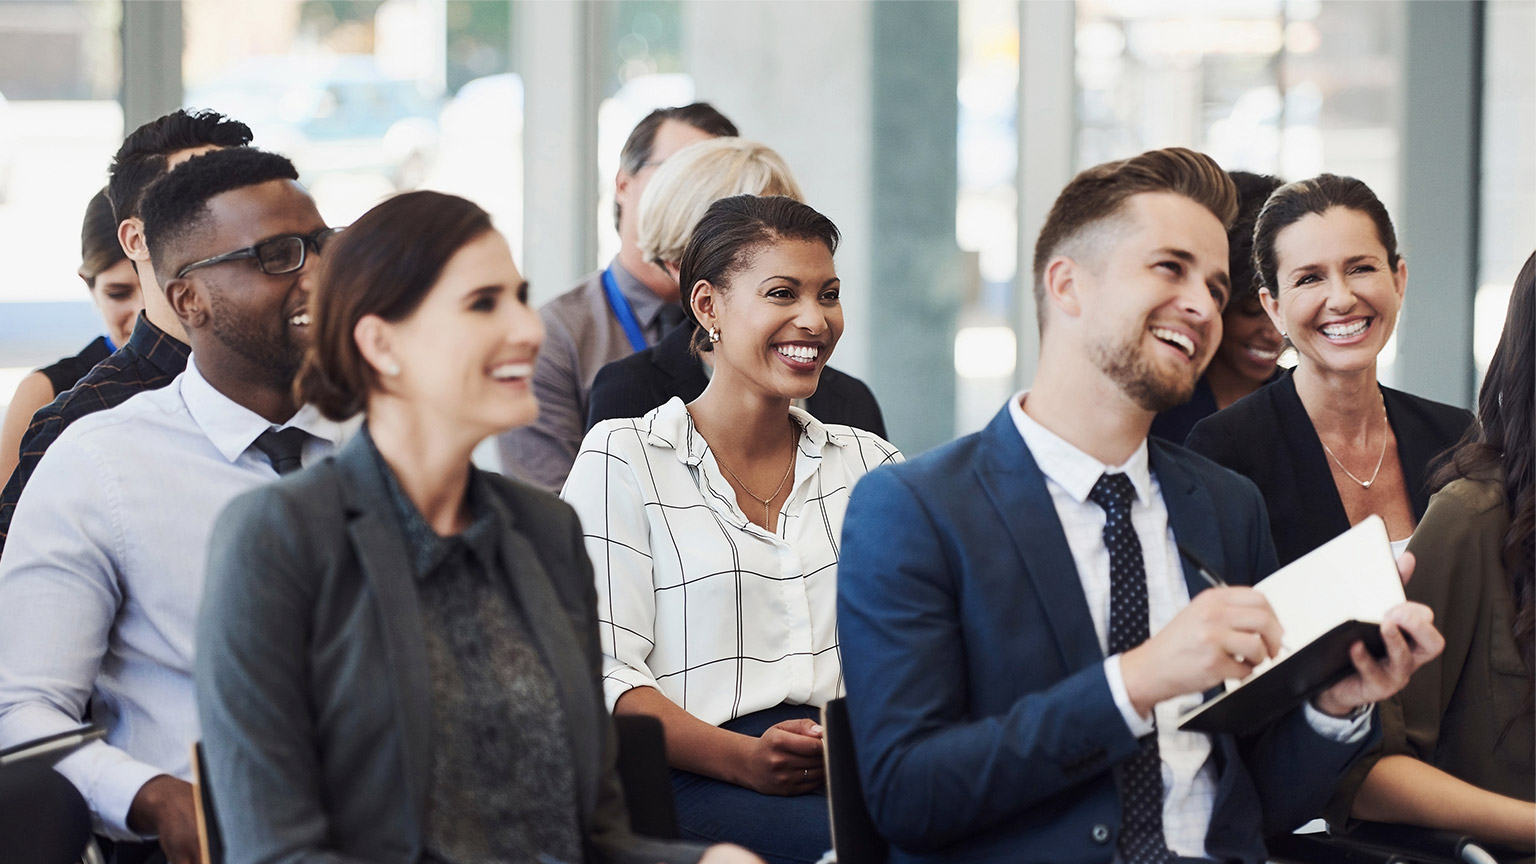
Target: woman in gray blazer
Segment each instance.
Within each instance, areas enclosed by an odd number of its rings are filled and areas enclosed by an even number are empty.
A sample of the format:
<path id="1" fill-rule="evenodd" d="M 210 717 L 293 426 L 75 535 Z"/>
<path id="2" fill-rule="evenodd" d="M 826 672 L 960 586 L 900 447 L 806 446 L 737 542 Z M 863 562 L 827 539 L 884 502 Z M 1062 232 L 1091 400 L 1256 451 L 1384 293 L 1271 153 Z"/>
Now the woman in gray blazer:
<path id="1" fill-rule="evenodd" d="M 455 196 L 416 191 L 377 205 L 328 247 L 316 291 L 287 324 L 314 328 L 314 346 L 296 385 L 303 398 L 334 419 L 366 411 L 367 426 L 335 457 L 233 501 L 215 527 L 197 646 L 197 687 L 209 775 L 230 863 L 367 860 L 373 862 L 756 862 L 744 851 L 641 839 L 631 834 L 614 764 L 614 736 L 600 687 L 593 577 L 576 514 L 554 496 L 472 467 L 471 451 L 485 437 L 532 421 L 539 410 L 528 384 L 543 332 L 506 243 L 480 207 Z"/>

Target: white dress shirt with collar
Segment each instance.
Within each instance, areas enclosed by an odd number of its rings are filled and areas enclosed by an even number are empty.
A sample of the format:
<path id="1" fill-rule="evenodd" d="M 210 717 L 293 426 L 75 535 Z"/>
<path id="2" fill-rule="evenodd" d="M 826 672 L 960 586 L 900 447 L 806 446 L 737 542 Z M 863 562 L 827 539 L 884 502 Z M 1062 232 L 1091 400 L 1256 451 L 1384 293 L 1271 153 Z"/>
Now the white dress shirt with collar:
<path id="1" fill-rule="evenodd" d="M 163 389 L 138 394 L 121 405 L 78 420 L 49 449 L 20 500 L 0 565 L 0 747 L 74 728 L 85 715 L 108 729 L 107 740 L 83 747 L 56 766 L 85 795 L 99 831 L 118 839 L 133 839 L 125 820 L 138 788 L 159 773 L 189 779 L 189 746 L 200 737 L 192 678 L 195 623 L 201 597 L 207 544 L 216 516 L 232 498 L 277 476 L 265 456 L 250 445 L 273 424 L 221 394 L 199 374 L 194 356 L 183 373 Z M 305 464 L 320 460 L 357 429 L 357 420 L 334 424 L 307 405 L 285 424 L 312 434 L 303 454 Z"/>
<path id="2" fill-rule="evenodd" d="M 1101 649 L 1107 652 L 1110 597 L 1110 557 L 1102 535 L 1107 516 L 1103 508 L 1087 497 L 1103 473 L 1125 473 L 1136 491 L 1130 517 L 1141 546 L 1148 583 L 1149 632 L 1157 634 L 1191 601 L 1160 485 L 1150 469 L 1146 439 L 1123 465 L 1107 466 L 1045 428 L 1022 410 L 1027 391 L 1017 394 L 1009 404 L 1010 416 L 1044 476 L 1083 587 Z M 1202 693 L 1189 693 L 1166 700 L 1154 707 L 1164 786 L 1164 832 L 1168 847 L 1178 856 L 1206 857 L 1205 841 L 1217 791 L 1215 766 L 1210 759 L 1212 744 L 1207 734 L 1178 731 L 1178 716 L 1202 702 Z M 1126 692 L 1118 653 L 1106 658 L 1104 669 L 1114 699 L 1131 732 L 1139 737 L 1155 731 L 1151 717 L 1138 716 Z M 1369 714 L 1349 720 L 1329 717 L 1307 705 L 1304 711 L 1314 730 L 1337 741 L 1355 742 L 1369 731 Z"/>
<path id="3" fill-rule="evenodd" d="M 836 624 L 836 574 L 843 516 L 854 484 L 872 468 L 901 459 L 895 447 L 872 433 L 820 422 L 797 408 L 789 411 L 801 428 L 791 490 L 773 534 L 749 521 L 682 401 L 676 397 L 641 418 L 603 421 L 587 434 L 562 494 L 579 514 L 595 572 L 605 694 L 610 710 L 623 693 L 636 686 L 653 686 L 694 716 L 714 725 L 784 703 L 819 706 L 844 692 Z"/>

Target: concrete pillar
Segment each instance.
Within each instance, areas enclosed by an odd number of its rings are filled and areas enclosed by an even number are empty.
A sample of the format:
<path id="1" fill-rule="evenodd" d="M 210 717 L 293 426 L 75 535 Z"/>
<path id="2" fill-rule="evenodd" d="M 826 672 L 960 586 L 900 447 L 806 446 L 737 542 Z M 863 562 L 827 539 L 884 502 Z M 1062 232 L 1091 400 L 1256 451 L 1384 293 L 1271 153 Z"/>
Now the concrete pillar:
<path id="1" fill-rule="evenodd" d="M 122 3 L 121 33 L 122 41 L 122 100 L 125 134 L 152 120 L 181 107 L 183 96 L 182 83 L 183 25 L 181 0 L 135 0 Z"/>
<path id="2" fill-rule="evenodd" d="M 1408 261 L 1409 279 L 1404 309 L 1398 327 L 1397 385 L 1417 395 L 1471 408 L 1475 378 L 1472 344 L 1480 209 L 1480 147 L 1484 3 L 1459 0 L 1423 0 L 1404 4 L 1406 35 L 1400 60 L 1404 92 L 1401 201 L 1395 215 L 1401 249 Z"/>

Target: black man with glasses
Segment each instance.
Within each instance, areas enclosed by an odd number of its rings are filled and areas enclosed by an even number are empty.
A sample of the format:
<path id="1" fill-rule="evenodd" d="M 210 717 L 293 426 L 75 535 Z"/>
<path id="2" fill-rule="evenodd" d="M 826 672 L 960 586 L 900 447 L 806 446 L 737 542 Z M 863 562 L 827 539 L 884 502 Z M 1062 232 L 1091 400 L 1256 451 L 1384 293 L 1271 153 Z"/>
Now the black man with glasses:
<path id="1" fill-rule="evenodd" d="M 77 421 L 62 434 L 42 459 L 16 509 L 8 544 L 0 558 L 0 747 L 76 726 L 86 713 L 109 729 L 106 740 L 83 748 L 57 765 L 88 799 L 98 831 L 116 842 L 117 861 L 139 861 L 154 853 L 153 838 L 172 864 L 194 861 L 197 847 L 189 779 L 189 745 L 200 737 L 191 676 L 194 633 L 209 537 L 216 514 L 236 495 L 330 454 L 356 427 L 324 420 L 312 407 L 295 405 L 291 385 L 309 341 L 307 293 L 330 233 L 288 159 L 248 147 L 214 151 L 191 159 L 151 187 L 142 206 L 144 228 L 157 275 L 193 349 L 185 371 L 168 385 Z"/>

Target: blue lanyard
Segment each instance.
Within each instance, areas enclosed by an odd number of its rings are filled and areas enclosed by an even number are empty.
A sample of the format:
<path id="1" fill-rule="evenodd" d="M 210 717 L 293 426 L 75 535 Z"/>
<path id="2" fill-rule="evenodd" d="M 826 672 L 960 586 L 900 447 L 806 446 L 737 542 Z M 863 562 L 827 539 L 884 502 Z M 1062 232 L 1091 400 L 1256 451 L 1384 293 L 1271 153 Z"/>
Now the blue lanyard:
<path id="1" fill-rule="evenodd" d="M 620 291 L 610 265 L 602 274 L 602 281 L 608 303 L 635 352 L 643 351 L 648 344 L 630 303 Z"/>

